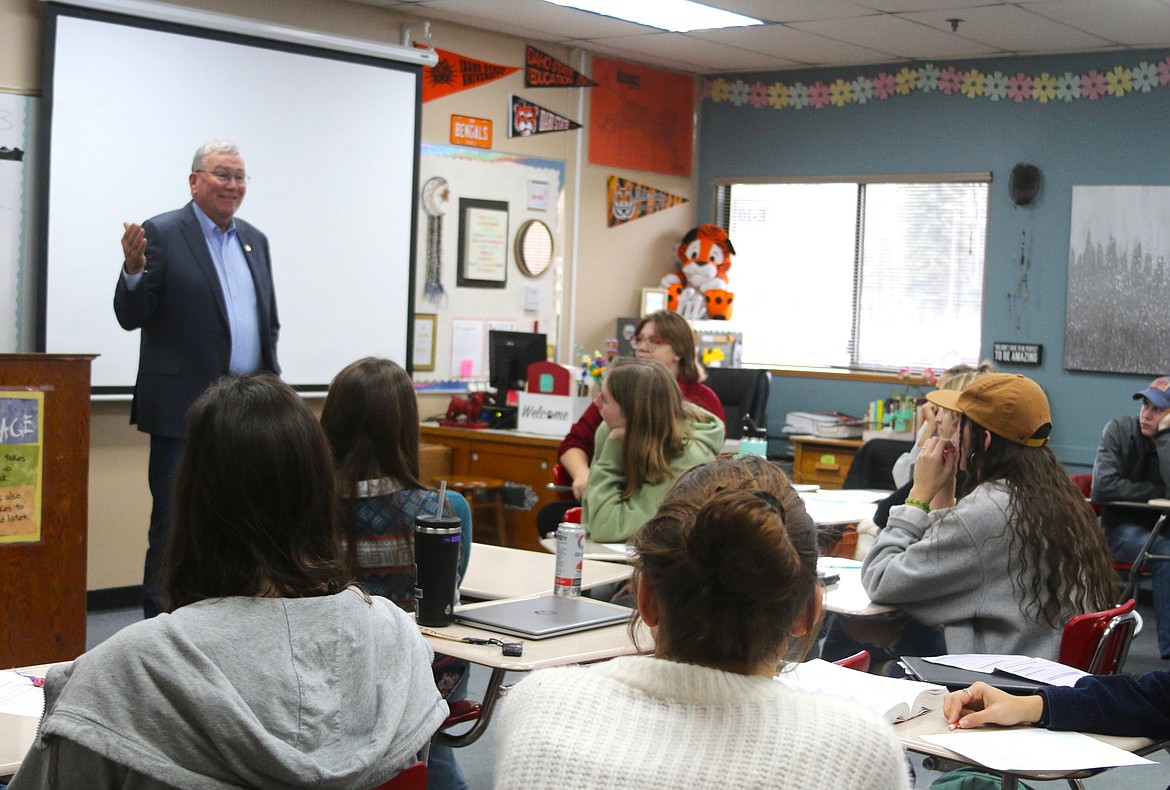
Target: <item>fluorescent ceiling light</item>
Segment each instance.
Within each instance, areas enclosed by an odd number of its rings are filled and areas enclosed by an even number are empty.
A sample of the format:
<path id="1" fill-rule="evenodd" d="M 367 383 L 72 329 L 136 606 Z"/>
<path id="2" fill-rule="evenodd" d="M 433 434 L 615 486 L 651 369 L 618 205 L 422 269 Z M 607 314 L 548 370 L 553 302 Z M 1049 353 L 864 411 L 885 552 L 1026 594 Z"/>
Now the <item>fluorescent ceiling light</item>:
<path id="1" fill-rule="evenodd" d="M 558 5 L 574 8 L 674 32 L 685 32 L 694 30 L 749 26 L 763 24 L 760 20 L 719 9 L 690 0 L 545 0 Z"/>

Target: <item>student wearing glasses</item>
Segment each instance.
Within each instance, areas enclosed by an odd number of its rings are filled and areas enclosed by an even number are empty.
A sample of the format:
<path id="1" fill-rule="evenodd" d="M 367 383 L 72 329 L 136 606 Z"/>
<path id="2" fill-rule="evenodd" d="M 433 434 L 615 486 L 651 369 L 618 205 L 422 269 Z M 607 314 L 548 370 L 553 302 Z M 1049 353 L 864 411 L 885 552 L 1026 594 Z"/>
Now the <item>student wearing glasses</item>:
<path id="1" fill-rule="evenodd" d="M 633 341 L 637 358 L 655 361 L 664 366 L 676 380 L 683 399 L 704 409 L 724 421 L 724 410 L 716 394 L 701 381 L 692 329 L 687 321 L 676 313 L 664 310 L 649 314 L 637 324 Z M 573 499 L 556 502 L 546 506 L 538 513 L 537 526 L 542 536 L 555 530 L 565 511 L 578 505 L 587 485 L 595 447 L 595 436 L 603 421 L 596 404 L 592 404 L 568 433 L 558 448 L 559 463 L 572 481 Z"/>
<path id="2" fill-rule="evenodd" d="M 150 437 L 148 479 L 153 501 L 143 579 L 144 615 L 151 618 L 163 610 L 158 578 L 161 558 L 171 531 L 171 498 L 175 471 L 183 448 L 184 422 L 188 408 L 212 382 L 224 375 L 243 375 L 261 371 L 280 372 L 276 351 L 279 327 L 267 237 L 255 227 L 234 217 L 247 192 L 248 179 L 243 158 L 236 144 L 223 140 L 206 143 L 196 151 L 188 179 L 192 200 L 183 208 L 153 217 L 141 224 L 125 222 L 122 239 L 123 261 L 114 296 L 114 309 L 119 324 L 126 330 L 141 330 L 140 357 L 130 421 Z"/>

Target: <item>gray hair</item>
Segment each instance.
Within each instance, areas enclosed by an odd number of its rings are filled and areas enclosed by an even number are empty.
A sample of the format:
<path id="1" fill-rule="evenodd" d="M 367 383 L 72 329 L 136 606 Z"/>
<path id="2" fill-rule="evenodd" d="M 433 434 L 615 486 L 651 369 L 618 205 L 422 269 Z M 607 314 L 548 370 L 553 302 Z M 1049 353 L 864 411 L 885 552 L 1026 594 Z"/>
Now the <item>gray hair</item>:
<path id="1" fill-rule="evenodd" d="M 221 154 L 240 155 L 239 147 L 233 142 L 226 140 L 213 140 L 199 147 L 195 153 L 192 164 L 192 173 L 201 170 L 203 165 L 204 159 L 210 154 L 216 153 Z"/>

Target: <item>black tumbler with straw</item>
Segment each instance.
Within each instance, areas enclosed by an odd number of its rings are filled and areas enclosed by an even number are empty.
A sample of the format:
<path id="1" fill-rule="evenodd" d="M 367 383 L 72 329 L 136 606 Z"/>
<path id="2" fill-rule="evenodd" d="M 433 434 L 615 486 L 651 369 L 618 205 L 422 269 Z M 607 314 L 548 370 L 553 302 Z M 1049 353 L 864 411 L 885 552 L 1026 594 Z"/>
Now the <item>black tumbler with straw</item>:
<path id="1" fill-rule="evenodd" d="M 417 622 L 421 625 L 439 627 L 450 625 L 454 620 L 453 610 L 456 599 L 457 571 L 462 529 L 461 519 L 454 515 L 444 515 L 446 480 L 440 486 L 437 509 L 434 514 L 420 514 L 416 519 L 414 540 L 416 579 L 415 593 Z"/>

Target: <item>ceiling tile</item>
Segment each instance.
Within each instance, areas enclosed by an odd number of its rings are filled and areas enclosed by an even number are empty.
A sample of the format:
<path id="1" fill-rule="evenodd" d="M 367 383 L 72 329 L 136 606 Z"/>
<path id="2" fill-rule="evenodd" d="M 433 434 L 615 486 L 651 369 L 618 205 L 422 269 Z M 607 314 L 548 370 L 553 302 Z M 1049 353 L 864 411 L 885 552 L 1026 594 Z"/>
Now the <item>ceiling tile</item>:
<path id="1" fill-rule="evenodd" d="M 887 15 L 875 15 L 857 19 L 799 23 L 792 26 L 809 33 L 844 42 L 904 59 L 959 59 L 1000 54 L 999 50 L 991 46 L 946 32 L 939 31 L 899 16 Z"/>
<path id="2" fill-rule="evenodd" d="M 695 73 L 709 74 L 730 71 L 762 71 L 793 68 L 801 64 L 777 55 L 729 46 L 692 35 L 678 36 L 664 33 L 652 35 L 609 40 L 605 39 L 583 42 L 582 47 L 591 48 L 595 45 L 621 48 L 631 53 L 634 60 L 645 61 L 647 56 L 654 55 L 662 57 L 681 65 L 674 67 Z"/>
<path id="3" fill-rule="evenodd" d="M 970 7 L 953 11 L 961 21 L 956 35 L 997 49 L 1004 53 L 1066 52 L 1092 50 L 1110 46 L 1113 42 L 1013 6 L 995 6 L 991 7 Z M 936 13 L 905 14 L 904 18 L 941 30 L 949 30 L 949 24 Z"/>
<path id="4" fill-rule="evenodd" d="M 610 56 L 697 73 L 773 70 L 819 66 L 849 66 L 915 60 L 955 60 L 1011 54 L 1087 52 L 1130 47 L 1154 48 L 1170 47 L 1170 0 L 703 0 L 706 4 L 765 20 L 764 25 L 676 34 L 535 0 L 352 0 L 423 18 L 433 18 L 537 41 L 556 42 L 601 52 Z M 957 32 L 950 31 L 949 18 L 963 19 Z"/>
<path id="5" fill-rule="evenodd" d="M 694 32 L 692 36 L 733 47 L 751 50 L 798 63 L 801 67 L 829 65 L 848 65 L 887 62 L 893 59 L 886 53 L 827 38 L 785 25 L 771 25 L 743 29 L 739 31 L 721 30 Z"/>
<path id="6" fill-rule="evenodd" d="M 1164 47 L 1170 43 L 1170 5 L 1154 0 L 1125 0 L 1121 2 L 1102 3 L 1098 0 L 1045 0 L 1041 2 L 1025 2 L 1020 5 L 1027 10 L 1086 32 L 1126 46 L 1139 47 Z"/>

